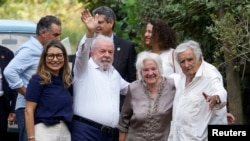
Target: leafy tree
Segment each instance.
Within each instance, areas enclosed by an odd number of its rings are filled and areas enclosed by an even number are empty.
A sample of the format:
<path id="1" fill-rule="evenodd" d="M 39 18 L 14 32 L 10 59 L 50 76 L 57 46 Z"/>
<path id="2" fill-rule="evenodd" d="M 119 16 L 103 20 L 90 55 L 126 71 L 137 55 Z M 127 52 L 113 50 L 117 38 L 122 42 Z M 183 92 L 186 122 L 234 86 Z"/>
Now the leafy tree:
<path id="1" fill-rule="evenodd" d="M 62 22 L 62 38 L 67 37 L 69 37 L 71 42 L 73 52 L 74 52 L 76 48 L 76 44 L 78 43 L 81 37 L 84 33 L 84 26 L 82 26 L 80 18 L 81 14 L 80 14 L 82 10 L 85 5 L 82 3 L 78 3 L 77 0 L 63 0 L 65 1 L 60 0 L 56 0 L 52 1 L 48 0 L 20 0 L 13 2 L 13 0 L 6 0 L 6 2 L 1 5 L 0 8 L 0 16 L 1 18 L 12 19 L 17 19 L 28 20 L 36 22 L 42 17 L 49 14 L 58 16 Z"/>
<path id="2" fill-rule="evenodd" d="M 241 124 L 245 123 L 247 118 L 243 116 L 244 110 L 246 114 L 248 109 L 244 108 L 250 105 L 242 106 L 247 103 L 241 99 L 245 99 L 249 100 L 249 94 L 245 93 L 241 96 L 241 92 L 245 92 L 248 89 L 244 88 L 249 84 L 245 75 L 245 68 L 247 63 L 249 63 L 249 54 L 250 50 L 249 45 L 250 41 L 249 28 L 250 2 L 246 0 L 242 0 L 238 1 L 233 1 L 219 2 L 215 4 L 218 5 L 214 8 L 219 12 L 216 14 L 212 14 L 211 16 L 214 22 L 214 25 L 211 25 L 208 29 L 210 33 L 213 33 L 213 37 L 219 42 L 223 45 L 215 52 L 215 57 L 223 55 L 225 61 L 222 63 L 225 67 L 227 87 L 228 92 L 229 108 L 231 112 L 232 110 L 236 116 L 237 114 L 238 123 Z M 242 83 L 240 77 L 242 77 Z"/>
<path id="3" fill-rule="evenodd" d="M 237 118 L 237 123 L 240 124 L 246 123 L 244 119 L 246 109 L 243 107 L 247 107 L 242 99 L 249 99 L 249 94 L 242 95 L 246 87 L 249 82 L 245 75 L 246 64 L 249 63 L 249 33 L 248 29 L 249 25 L 250 6 L 248 0 L 240 0 L 236 1 L 228 0 L 221 1 L 217 0 L 187 0 L 183 1 L 177 0 L 166 0 L 162 1 L 158 0 L 129 0 L 119 3 L 114 8 L 118 8 L 123 18 L 119 19 L 119 25 L 116 29 L 116 33 L 136 42 L 140 48 L 139 51 L 144 47 L 140 44 L 143 31 L 147 20 L 151 18 L 160 18 L 166 20 L 170 26 L 172 26 L 177 32 L 180 42 L 186 39 L 194 39 L 200 43 L 206 60 L 217 66 L 224 76 L 225 84 L 228 91 L 228 97 L 229 109 Z M 245 83 L 241 86 L 242 83 L 240 78 L 241 76 Z"/>

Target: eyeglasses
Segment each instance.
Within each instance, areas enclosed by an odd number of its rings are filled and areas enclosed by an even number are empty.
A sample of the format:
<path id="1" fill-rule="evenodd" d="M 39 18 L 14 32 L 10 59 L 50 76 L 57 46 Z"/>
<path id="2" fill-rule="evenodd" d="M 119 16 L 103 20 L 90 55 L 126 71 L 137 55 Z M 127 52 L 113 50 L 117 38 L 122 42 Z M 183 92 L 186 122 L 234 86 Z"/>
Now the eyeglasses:
<path id="1" fill-rule="evenodd" d="M 60 53 L 56 54 L 46 54 L 46 58 L 49 60 L 53 60 L 55 57 L 59 60 L 65 59 L 64 58 L 63 53 Z"/>

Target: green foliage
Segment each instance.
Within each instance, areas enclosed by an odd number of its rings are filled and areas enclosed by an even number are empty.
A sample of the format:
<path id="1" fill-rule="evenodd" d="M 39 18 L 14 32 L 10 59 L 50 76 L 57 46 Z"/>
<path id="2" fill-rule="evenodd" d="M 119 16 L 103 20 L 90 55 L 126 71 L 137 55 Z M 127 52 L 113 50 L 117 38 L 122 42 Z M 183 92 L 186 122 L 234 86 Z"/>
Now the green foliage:
<path id="1" fill-rule="evenodd" d="M 230 59 L 235 61 L 233 68 L 235 70 L 226 70 L 229 72 L 236 70 L 241 71 L 243 70 L 242 77 L 244 77 L 245 64 L 249 64 L 250 59 L 248 58 L 249 54 L 250 41 L 248 28 L 249 26 L 250 11 L 249 0 L 222 0 L 224 1 L 218 0 L 168 0 L 127 0 L 122 3 L 118 3 L 113 8 L 118 16 L 118 23 L 115 30 L 117 34 L 128 39 L 132 40 L 138 44 L 138 51 L 143 50 L 143 44 L 141 44 L 146 22 L 151 18 L 160 18 L 166 21 L 177 33 L 180 42 L 187 39 L 192 39 L 198 41 L 201 46 L 205 60 L 216 65 L 225 78 L 225 69 L 228 64 L 224 60 L 224 53 L 230 54 Z M 244 83 L 242 89 L 246 88 L 248 83 Z M 242 106 L 236 104 L 234 106 Z"/>
<path id="2" fill-rule="evenodd" d="M 55 15 L 59 17 L 62 22 L 62 26 L 63 30 L 62 34 L 62 38 L 69 37 L 70 39 L 71 44 L 73 52 L 76 50 L 76 44 L 77 44 L 84 33 L 84 26 L 80 23 L 82 23 L 80 19 L 81 14 L 80 13 L 84 6 L 82 3 L 78 3 L 77 0 L 66 1 L 58 0 L 51 1 L 49 0 L 22 0 L 13 2 L 10 0 L 4 3 L 0 8 L 0 16 L 1 18 L 12 19 L 17 19 L 28 20 L 36 22 L 42 17 L 46 15 Z"/>
<path id="3" fill-rule="evenodd" d="M 116 13 L 120 17 L 115 31 L 119 35 L 137 43 L 141 50 L 143 49 L 143 45 L 141 43 L 144 31 L 145 25 L 150 18 L 160 18 L 165 20 L 176 31 L 180 42 L 187 39 L 194 39 L 200 43 L 203 51 L 204 57 L 207 61 L 216 65 L 219 69 L 223 70 L 225 65 L 223 54 L 224 49 L 222 45 L 226 42 L 232 48 L 228 49 L 233 57 L 238 60 L 238 64 L 234 67 L 239 70 L 240 66 L 245 63 L 245 61 L 250 60 L 247 56 L 249 52 L 249 33 L 248 31 L 250 14 L 249 12 L 249 0 L 240 0 L 236 1 L 226 0 L 222 1 L 216 0 L 206 1 L 208 0 L 187 0 L 183 1 L 175 0 L 167 0 L 161 1 L 153 0 L 128 0 L 123 3 L 119 3 L 112 7 Z M 222 13 L 218 13 L 223 7 L 230 16 L 226 16 L 222 18 L 218 16 Z"/>
<path id="4" fill-rule="evenodd" d="M 212 63 L 213 59 L 210 54 L 213 54 L 213 49 L 215 46 L 216 42 L 206 31 L 206 26 L 212 25 L 212 21 L 209 15 L 207 14 L 211 9 L 207 8 L 204 2 L 200 0 L 199 1 L 195 0 L 177 1 L 179 0 L 165 0 L 163 5 L 161 1 L 156 1 L 152 2 L 151 0 L 137 0 L 137 4 L 134 5 L 140 5 L 140 9 L 137 9 L 136 14 L 138 21 L 134 21 L 140 26 L 136 31 L 141 32 L 137 35 L 142 35 L 145 27 L 145 23 L 147 23 L 149 19 L 154 18 L 159 18 L 165 20 L 177 33 L 178 37 L 178 41 L 181 42 L 187 39 L 193 39 L 201 43 L 201 46 L 205 55 L 206 60 Z M 127 24 L 131 26 L 130 22 Z M 202 13 L 199 11 L 203 11 Z"/>
<path id="5" fill-rule="evenodd" d="M 141 22 L 139 22 L 141 18 L 137 11 L 141 8 L 138 4 L 137 1 L 138 0 L 128 0 L 124 3 L 119 3 L 115 5 L 111 5 L 111 8 L 114 9 L 115 12 L 117 16 L 117 20 L 115 29 L 115 33 L 120 36 L 135 43 L 136 43 L 137 49 L 138 52 L 143 49 L 141 45 L 142 34 L 141 30 L 142 26 L 143 26 Z"/>
<path id="6" fill-rule="evenodd" d="M 246 64 L 246 61 L 250 61 L 250 60 L 247 54 L 249 54 L 250 50 L 249 46 L 250 40 L 250 36 L 248 26 L 249 28 L 250 19 L 249 14 L 250 16 L 250 5 L 249 1 L 241 1 L 241 3 L 236 2 L 232 2 L 226 3 L 223 6 L 225 10 L 224 12 L 224 16 L 223 17 L 219 17 L 219 15 L 211 14 L 211 17 L 214 22 L 214 24 L 210 26 L 207 27 L 207 31 L 212 34 L 212 37 L 216 39 L 218 42 L 225 43 L 228 45 L 226 46 L 222 46 L 220 50 L 218 50 L 214 56 L 216 58 L 220 58 L 224 51 L 228 52 L 231 57 L 231 60 L 234 60 L 235 64 L 234 68 L 239 71 L 241 66 Z M 223 65 L 226 63 L 224 62 L 220 62 L 219 66 Z M 226 47 L 230 47 L 231 48 L 226 48 Z"/>
<path id="7" fill-rule="evenodd" d="M 142 32 L 139 30 L 143 27 L 142 26 L 141 22 L 139 22 L 141 18 L 137 10 L 142 8 L 138 2 L 137 0 L 104 0 L 100 1 L 96 0 L 78 0 L 80 1 L 89 4 L 85 7 L 87 8 L 91 10 L 91 11 L 96 8 L 103 5 L 108 6 L 111 8 L 112 8 L 116 15 L 117 20 L 116 23 L 114 31 L 117 35 L 133 42 L 137 44 L 137 50 L 143 50 L 143 48 L 141 48 L 140 42 L 142 38 L 141 35 Z"/>
<path id="8" fill-rule="evenodd" d="M 142 43 L 145 25 L 150 18 L 159 18 L 164 20 L 177 32 L 178 38 L 178 42 L 188 39 L 192 39 L 197 41 L 200 43 L 204 56 L 207 61 L 216 65 L 221 71 L 223 75 L 225 71 L 224 69 L 226 64 L 223 57 L 225 52 L 230 53 L 231 59 L 235 61 L 234 68 L 237 70 L 243 70 L 242 77 L 244 77 L 246 65 L 250 62 L 249 56 L 250 46 L 250 34 L 249 30 L 250 16 L 250 0 L 79 0 L 80 4 L 75 0 L 55 0 L 52 2 L 49 0 L 20 0 L 13 2 L 13 0 L 3 0 L 0 9 L 0 18 L 25 19 L 34 21 L 38 21 L 40 17 L 49 14 L 58 15 L 63 23 L 63 37 L 69 36 L 72 44 L 76 45 L 84 33 L 84 28 L 81 23 L 80 14 L 81 10 L 85 7 L 91 10 L 99 6 L 104 5 L 111 7 L 116 14 L 117 18 L 115 29 L 116 34 L 137 44 L 137 51 L 145 50 Z M 249 82 L 248 79 L 244 79 L 244 82 Z M 248 88 L 247 85 L 243 85 L 243 88 Z"/>

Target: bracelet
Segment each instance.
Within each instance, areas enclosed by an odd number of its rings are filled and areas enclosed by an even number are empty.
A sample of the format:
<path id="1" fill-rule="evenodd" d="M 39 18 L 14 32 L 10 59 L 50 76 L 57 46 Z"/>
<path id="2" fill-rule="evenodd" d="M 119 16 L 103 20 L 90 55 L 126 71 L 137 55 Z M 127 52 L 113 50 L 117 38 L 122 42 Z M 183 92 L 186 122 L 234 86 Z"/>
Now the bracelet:
<path id="1" fill-rule="evenodd" d="M 29 140 L 35 139 L 35 136 L 32 136 L 28 137 L 28 141 Z"/>

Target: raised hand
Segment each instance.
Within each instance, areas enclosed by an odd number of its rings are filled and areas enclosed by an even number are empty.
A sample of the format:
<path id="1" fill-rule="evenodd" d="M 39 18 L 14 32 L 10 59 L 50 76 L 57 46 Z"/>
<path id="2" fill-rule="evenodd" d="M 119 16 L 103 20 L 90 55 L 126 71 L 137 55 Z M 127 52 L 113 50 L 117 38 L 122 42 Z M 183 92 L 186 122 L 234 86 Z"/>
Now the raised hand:
<path id="1" fill-rule="evenodd" d="M 95 17 L 94 17 L 93 17 L 88 9 L 84 9 L 81 14 L 82 15 L 81 18 L 82 22 L 85 24 L 87 31 L 86 35 L 88 38 L 93 37 L 93 36 L 98 25 L 98 20 L 97 22 L 96 18 L 94 18 L 98 16 L 99 15 L 95 15 Z"/>

